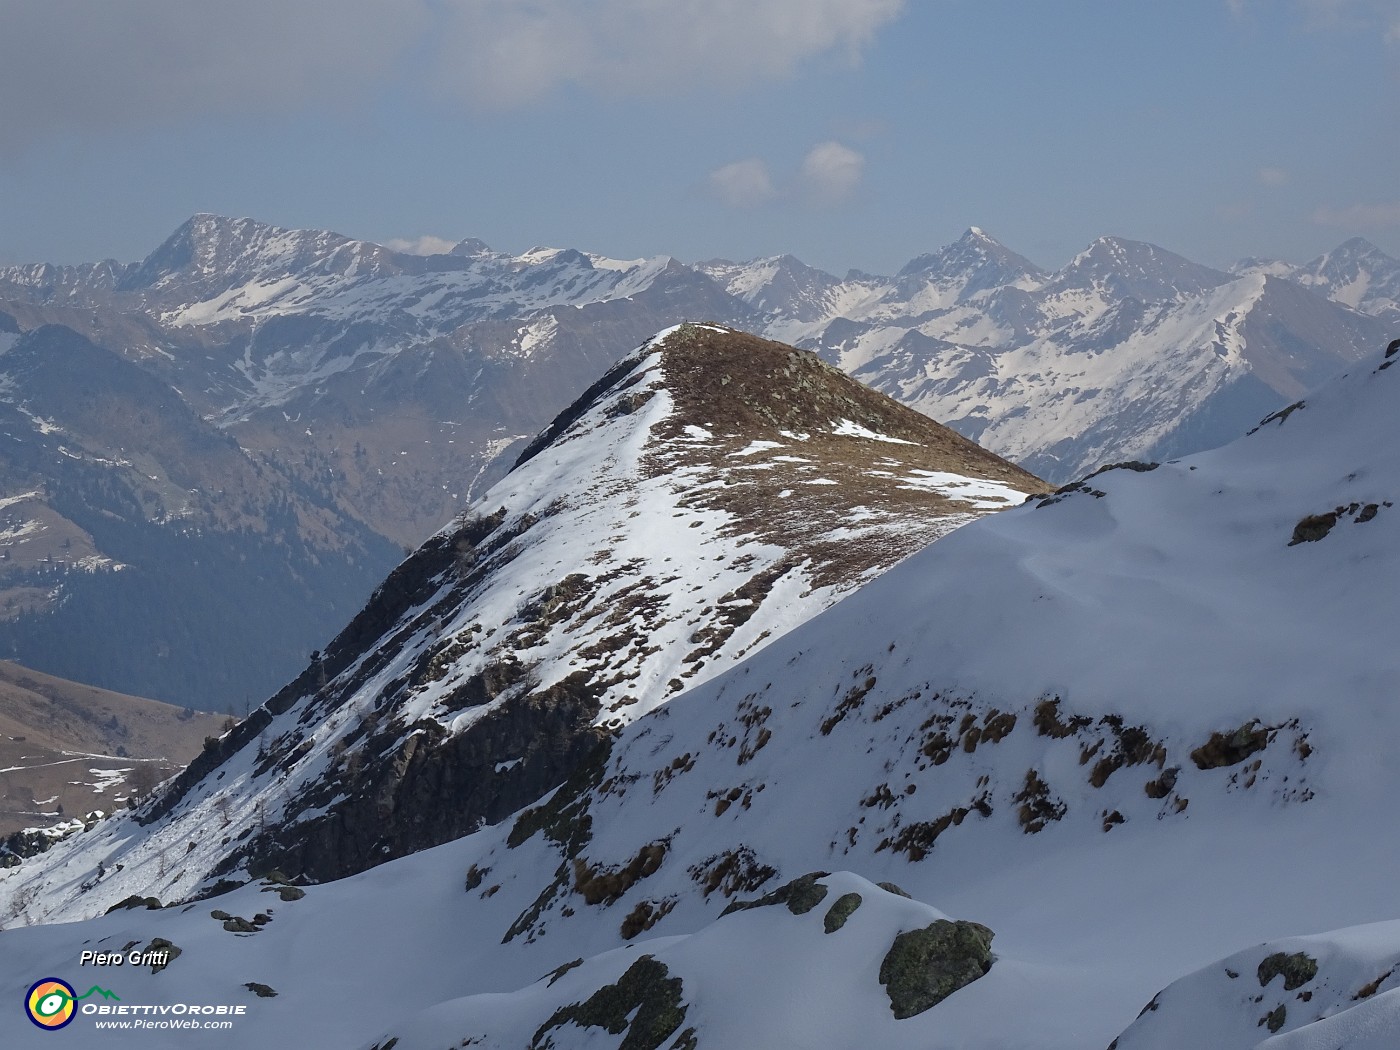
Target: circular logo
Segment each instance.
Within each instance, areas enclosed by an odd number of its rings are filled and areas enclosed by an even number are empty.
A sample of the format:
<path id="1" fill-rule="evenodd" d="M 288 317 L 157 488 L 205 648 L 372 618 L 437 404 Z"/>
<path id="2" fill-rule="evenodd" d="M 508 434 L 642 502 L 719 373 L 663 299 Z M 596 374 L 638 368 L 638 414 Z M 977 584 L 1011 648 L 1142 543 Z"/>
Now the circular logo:
<path id="1" fill-rule="evenodd" d="M 26 995 L 26 1011 L 30 1019 L 36 1026 L 48 1030 L 57 1030 L 69 1024 L 75 1015 L 75 989 L 65 981 L 55 978 L 45 978 L 33 984 Z"/>

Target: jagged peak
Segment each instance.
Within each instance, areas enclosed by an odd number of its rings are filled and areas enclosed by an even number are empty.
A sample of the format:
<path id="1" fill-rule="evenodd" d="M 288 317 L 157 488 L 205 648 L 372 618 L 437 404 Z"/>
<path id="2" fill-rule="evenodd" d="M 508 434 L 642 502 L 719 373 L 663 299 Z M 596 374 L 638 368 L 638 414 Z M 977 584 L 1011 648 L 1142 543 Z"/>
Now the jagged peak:
<path id="1" fill-rule="evenodd" d="M 485 242 L 477 238 L 467 238 L 458 242 L 447 254 L 454 256 L 468 258 L 474 258 L 498 254 Z"/>
<path id="2" fill-rule="evenodd" d="M 1152 243 L 1110 235 L 1097 238 L 1052 277 L 1053 282 L 1061 287 L 1112 286 L 1116 293 L 1146 300 L 1168 299 L 1180 294 L 1193 294 L 1228 283 L 1232 275 L 1197 263 Z"/>
<path id="3" fill-rule="evenodd" d="M 831 307 L 830 293 L 842 282 L 834 275 L 805 263 L 792 254 L 785 253 L 750 260 L 740 264 L 719 260 L 699 265 L 694 269 L 722 284 L 729 293 L 763 311 L 804 321 L 815 321 L 827 315 Z"/>
<path id="4" fill-rule="evenodd" d="M 790 253 L 782 253 L 773 255 L 755 257 L 742 262 L 721 258 L 716 258 L 700 261 L 694 264 L 696 268 L 701 270 L 742 268 L 747 269 L 764 268 L 821 272 Z"/>
<path id="5" fill-rule="evenodd" d="M 330 240 L 347 243 L 352 239 L 330 231 L 284 227 L 249 217 L 235 217 L 203 212 L 194 215 L 178 228 L 166 242 L 178 239 L 186 241 L 198 250 L 211 252 L 230 249 L 245 249 L 249 246 L 275 238 Z"/>
<path id="6" fill-rule="evenodd" d="M 242 271 L 287 270 L 308 263 L 318 256 L 349 246 L 362 249 L 359 254 L 378 252 L 389 254 L 389 250 L 328 231 L 292 229 L 269 224 L 247 217 L 231 217 L 210 213 L 197 213 L 183 223 L 120 282 L 120 290 L 133 290 L 152 286 L 177 273 L 184 273 L 195 278 L 226 282 L 237 279 Z"/>
<path id="7" fill-rule="evenodd" d="M 1133 260 L 1151 260 L 1164 264 L 1190 261 L 1178 255 L 1149 242 L 1113 235 L 1103 235 L 1093 241 L 1071 261 L 1070 266 L 1092 260 L 1108 258 L 1118 261 Z"/>
<path id="8" fill-rule="evenodd" d="M 986 252 L 1009 255 L 1019 259 L 1021 256 L 1009 249 L 1005 244 L 981 227 L 973 225 L 967 228 L 955 244 L 968 247 L 975 246 Z"/>
<path id="9" fill-rule="evenodd" d="M 1011 283 L 1020 278 L 1042 274 L 1039 267 L 995 239 L 978 226 L 968 228 L 957 241 L 936 251 L 915 257 L 898 272 L 900 277 L 927 277 L 937 281 L 962 281 L 966 283 L 965 294 L 991 287 Z"/>
<path id="10" fill-rule="evenodd" d="M 1346 240 L 1330 251 L 1312 260 L 1301 268 L 1304 273 L 1322 278 L 1352 270 L 1361 266 L 1392 268 L 1400 269 L 1400 261 L 1390 256 L 1368 239 L 1358 236 Z"/>
<path id="11" fill-rule="evenodd" d="M 1389 258 L 1379 247 L 1369 240 L 1361 236 L 1356 236 L 1343 241 L 1331 254 L 1370 255 L 1382 255 Z"/>
<path id="12" fill-rule="evenodd" d="M 813 272 L 823 272 L 807 264 L 791 253 L 784 253 L 753 260 L 749 265 L 757 266 L 770 266 L 776 269 L 786 271 L 793 271 L 806 273 Z"/>

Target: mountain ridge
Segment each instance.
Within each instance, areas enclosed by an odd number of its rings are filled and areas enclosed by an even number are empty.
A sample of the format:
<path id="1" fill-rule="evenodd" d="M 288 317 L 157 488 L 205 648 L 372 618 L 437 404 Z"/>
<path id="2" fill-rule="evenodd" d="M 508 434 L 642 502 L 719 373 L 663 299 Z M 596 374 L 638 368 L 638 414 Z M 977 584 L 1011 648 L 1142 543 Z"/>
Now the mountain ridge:
<path id="1" fill-rule="evenodd" d="M 608 370 L 476 505 L 397 568 L 345 630 L 290 684 L 197 759 L 161 796 L 133 814 L 147 840 L 183 836 L 206 846 L 183 866 L 178 891 L 274 868 L 320 880 L 337 877 L 448 840 L 517 810 L 574 772 L 611 733 L 764 646 L 920 547 L 984 513 L 1015 505 L 1047 485 L 925 417 L 863 387 L 808 353 L 716 326 L 691 324 L 663 331 Z M 238 847 L 209 841 L 209 813 L 233 835 L 251 835 Z M 108 894 L 142 875 L 109 877 Z"/>

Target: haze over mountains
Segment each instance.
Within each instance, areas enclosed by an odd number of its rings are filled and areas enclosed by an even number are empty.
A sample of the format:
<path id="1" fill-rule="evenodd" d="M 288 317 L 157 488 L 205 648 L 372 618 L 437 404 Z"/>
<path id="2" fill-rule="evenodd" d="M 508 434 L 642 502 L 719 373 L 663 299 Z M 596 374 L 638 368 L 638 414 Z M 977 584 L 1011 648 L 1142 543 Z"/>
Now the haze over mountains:
<path id="1" fill-rule="evenodd" d="M 7 399 L 0 403 L 0 522 L 4 527 L 2 652 L 54 673 L 205 710 L 242 710 L 274 685 L 335 623 L 349 617 L 396 554 L 395 546 L 267 458 L 250 452 L 187 405 L 176 390 L 138 366 L 65 327 L 47 324 L 15 340 L 0 362 Z"/>
<path id="2" fill-rule="evenodd" d="M 411 549 L 501 476 L 526 442 L 629 346 L 683 319 L 708 319 L 792 342 L 1058 484 L 1107 462 L 1178 455 L 1225 441 L 1379 343 L 1395 308 L 1400 263 L 1357 240 L 1304 267 L 1254 261 L 1232 274 L 1200 266 L 1153 246 L 1105 237 L 1057 272 L 1048 274 L 977 229 L 889 277 L 823 274 L 787 256 L 748 263 L 615 260 L 570 249 L 536 249 L 515 257 L 466 240 L 446 255 L 416 257 L 322 231 L 289 231 L 247 220 L 197 215 L 141 262 L 0 269 L 0 339 L 5 452 L 2 652 L 48 670 L 204 709 L 243 708 L 287 680 L 343 623 L 404 549 Z M 85 655 L 62 639 L 113 624 L 110 649 Z M 91 375 L 86 395 L 60 381 L 67 374 Z M 191 596 L 176 580 L 201 579 Z"/>
<path id="3" fill-rule="evenodd" d="M 784 560 L 734 499 L 756 484 L 765 510 L 804 483 L 851 479 L 845 521 L 918 478 L 943 491 L 925 510 L 1007 501 L 1013 468 L 989 459 L 966 471 L 911 458 L 935 437 L 894 428 L 909 414 L 836 414 L 842 387 L 781 348 L 744 393 L 727 365 L 700 391 L 681 381 L 691 346 L 726 348 L 749 337 L 694 325 L 661 336 L 605 375 L 472 512 L 403 566 L 321 660 L 144 809 L 70 838 L 0 879 L 0 910 L 13 923 L 94 917 L 131 894 L 183 900 L 199 888 L 230 891 L 191 907 L 122 909 L 88 922 L 5 931 L 0 980 L 21 989 L 39 973 L 69 972 L 80 949 L 173 942 L 182 952 L 166 969 L 121 972 L 125 1002 L 246 1002 L 232 1045 L 291 1039 L 365 1047 L 734 1046 L 1033 1048 L 1200 1046 L 1371 1050 L 1400 1034 L 1392 873 L 1400 860 L 1390 809 L 1400 781 L 1382 741 L 1400 732 L 1394 709 L 1400 370 L 1377 350 L 1226 447 L 1164 465 L 1125 464 L 958 528 L 827 607 L 815 591 L 804 623 L 784 623 L 735 577 Z M 578 657 L 607 685 L 593 719 L 628 721 L 552 792 L 469 835 L 379 865 L 487 785 L 504 784 L 552 731 L 540 716 L 491 744 L 486 718 L 549 686 Z M 398 791 L 417 761 L 450 738 L 471 781 L 418 797 Z M 492 626 L 538 664 L 484 704 L 473 677 L 495 659 Z M 728 620 L 739 599 L 757 607 L 716 649 L 715 672 L 672 694 L 669 675 Z M 569 586 L 567 543 L 590 550 L 604 536 L 609 554 Z M 656 513 L 675 522 L 663 551 L 628 549 L 656 531 L 643 523 Z M 679 624 L 664 598 L 697 587 L 704 603 Z M 332 884 L 299 886 L 321 863 L 362 872 Z M 732 434 L 718 419 L 732 394 L 754 411 Z M 832 536 L 823 525 L 802 558 L 818 571 Z M 685 458 L 683 469 L 649 476 L 646 453 Z M 353 816 L 356 805 L 382 806 L 378 840 Z M 640 600 L 616 626 L 601 622 L 630 589 Z M 791 628 L 746 653 L 758 624 Z M 74 1024 L 69 1041 L 107 1037 Z M 569 503 L 597 478 L 588 507 Z M 796 429 L 776 411 L 810 413 Z M 645 577 L 677 572 L 655 591 Z"/>

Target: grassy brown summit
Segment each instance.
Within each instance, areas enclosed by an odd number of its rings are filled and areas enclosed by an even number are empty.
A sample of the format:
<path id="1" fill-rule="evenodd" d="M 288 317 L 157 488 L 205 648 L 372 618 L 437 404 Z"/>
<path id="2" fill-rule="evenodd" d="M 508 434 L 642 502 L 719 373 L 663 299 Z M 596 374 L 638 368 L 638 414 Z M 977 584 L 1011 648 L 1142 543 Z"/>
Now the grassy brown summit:
<path id="1" fill-rule="evenodd" d="M 1047 483 L 924 415 L 865 386 L 806 351 L 719 326 L 686 324 L 659 343 L 666 388 L 675 403 L 673 413 L 653 431 L 648 467 L 657 473 L 705 469 L 724 480 L 723 486 L 694 484 L 684 498 L 685 504 L 717 507 L 732 513 L 734 532 L 752 532 L 812 559 L 819 584 L 851 578 L 888 565 L 996 504 L 997 498 L 969 501 L 970 488 L 940 475 L 983 480 L 1005 489 L 1000 504 L 1014 506 L 1022 494 L 1049 490 Z M 907 526 L 897 530 L 871 528 L 898 518 Z"/>
<path id="2" fill-rule="evenodd" d="M 821 360 L 816 354 L 722 326 L 689 324 L 681 326 L 661 343 L 668 387 L 678 403 L 677 417 L 705 416 L 713 429 L 744 431 L 764 428 L 803 431 L 844 417 L 890 437 L 917 442 L 935 442 L 960 457 L 961 466 L 990 465 L 1042 485 L 1039 480 L 921 414 L 864 385 Z"/>

